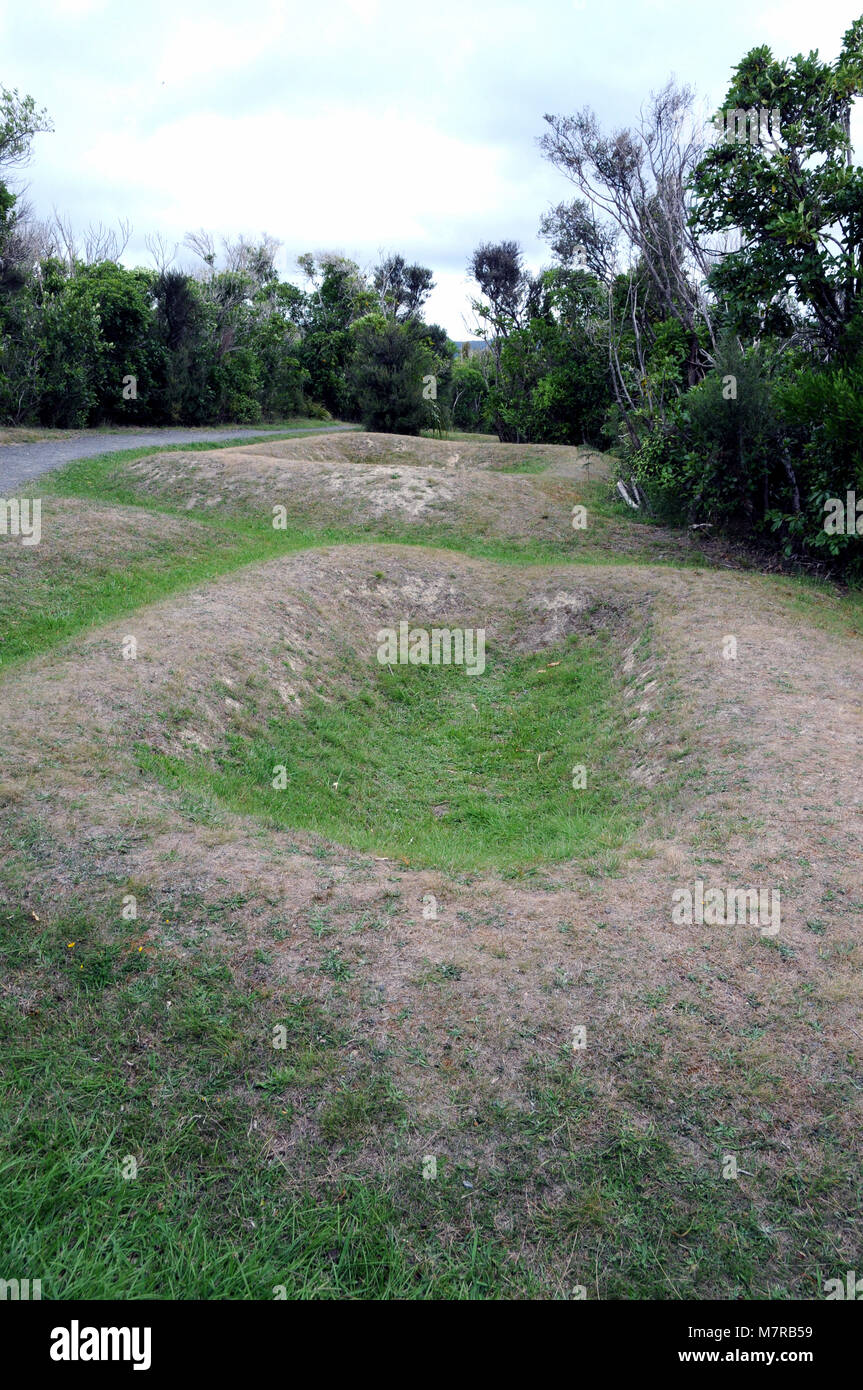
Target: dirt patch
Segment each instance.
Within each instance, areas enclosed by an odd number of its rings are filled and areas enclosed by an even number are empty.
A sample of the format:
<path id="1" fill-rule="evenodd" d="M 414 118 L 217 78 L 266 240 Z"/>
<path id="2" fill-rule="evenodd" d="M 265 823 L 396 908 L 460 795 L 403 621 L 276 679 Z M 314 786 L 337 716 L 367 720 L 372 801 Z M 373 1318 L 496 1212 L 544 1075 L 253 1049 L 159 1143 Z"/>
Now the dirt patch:
<path id="1" fill-rule="evenodd" d="M 266 527 L 363 530 L 396 540 L 409 531 L 433 544 L 451 538 L 459 545 L 504 542 L 517 550 L 539 545 L 551 556 L 605 564 L 612 556 L 659 562 L 701 559 L 720 568 L 754 569 L 766 558 L 726 539 L 705 540 L 704 533 L 634 522 L 615 508 L 608 480 L 614 473 L 614 459 L 585 447 L 429 440 L 395 435 L 345 433 L 194 453 L 157 453 L 121 467 L 115 478 L 145 505 L 167 505 L 200 516 L 236 517 Z M 586 526 L 575 525 L 575 507 L 585 508 Z M 518 472 L 524 461 L 541 466 L 541 471 Z"/>
<path id="2" fill-rule="evenodd" d="M 99 501 L 46 495 L 41 500 L 41 535 L 38 545 L 24 546 L 14 537 L 2 538 L 3 577 L 13 581 L 18 573 L 37 582 L 42 574 L 47 577 L 69 565 L 86 565 L 94 571 L 122 571 L 129 563 L 158 557 L 166 548 L 204 539 L 209 533 L 205 527 L 188 519 L 177 519 Z"/>
<path id="3" fill-rule="evenodd" d="M 410 465 L 448 469 L 499 469 L 517 466 L 527 460 L 542 462 L 550 471 L 574 476 L 582 474 L 587 466 L 597 477 L 607 472 L 608 464 L 602 453 L 586 447 L 550 445 L 500 443 L 495 441 L 442 440 L 369 432 L 325 436 L 297 442 L 289 440 L 260 444 L 229 452 L 246 457 L 297 462 L 339 462 L 406 466 Z"/>

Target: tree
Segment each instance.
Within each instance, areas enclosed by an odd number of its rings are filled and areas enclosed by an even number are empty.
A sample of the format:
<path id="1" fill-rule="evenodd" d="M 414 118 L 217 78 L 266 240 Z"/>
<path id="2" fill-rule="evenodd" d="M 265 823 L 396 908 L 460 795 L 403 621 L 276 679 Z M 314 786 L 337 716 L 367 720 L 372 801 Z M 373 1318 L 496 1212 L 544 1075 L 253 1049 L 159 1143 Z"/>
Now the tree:
<path id="1" fill-rule="evenodd" d="M 488 384 L 485 376 L 473 359 L 461 358 L 453 363 L 448 404 L 452 425 L 459 430 L 472 431 L 482 431 L 488 423 L 489 397 Z"/>
<path id="2" fill-rule="evenodd" d="M 380 309 L 384 316 L 400 321 L 419 316 L 422 308 L 434 287 L 431 270 L 417 264 L 407 265 L 402 255 L 390 255 L 382 258 L 373 275 L 373 287 L 378 296 Z"/>
<path id="3" fill-rule="evenodd" d="M 37 133 L 54 130 L 46 110 L 37 108 L 32 96 L 20 96 L 17 89 L 10 90 L 0 85 L 0 295 L 21 287 L 32 264 L 27 265 L 28 239 L 20 236 L 21 211 L 18 207 L 18 196 L 9 188 L 6 178 L 7 172 L 25 165 L 30 157 L 32 140 Z"/>
<path id="4" fill-rule="evenodd" d="M 539 236 L 548 241 L 554 257 L 564 268 L 585 267 L 607 284 L 616 273 L 617 246 L 620 231 L 613 226 L 603 226 L 598 220 L 589 203 L 581 198 L 559 204 L 541 218 Z"/>
<path id="5" fill-rule="evenodd" d="M 91 422 L 145 418 L 150 387 L 157 356 L 153 337 L 152 290 L 154 275 L 146 270 L 130 270 L 109 260 L 91 266 L 81 266 L 69 278 L 66 288 L 66 302 L 70 312 L 81 317 L 92 314 L 99 323 L 99 347 L 89 367 L 93 396 Z M 124 394 L 125 377 L 135 377 L 135 394 Z"/>
<path id="6" fill-rule="evenodd" d="M 498 376 L 491 393 L 491 406 L 507 425 L 512 437 L 540 442 L 600 444 L 603 422 L 611 397 L 608 367 L 607 332 L 602 317 L 604 291 L 594 276 L 584 271 L 558 267 L 545 271 L 533 281 L 530 296 L 532 312 L 526 325 L 512 331 L 502 344 Z"/>
<path id="7" fill-rule="evenodd" d="M 638 444 L 637 416 L 652 417 L 648 358 L 654 341 L 653 323 L 674 319 L 682 328 L 686 343 L 685 384 L 696 385 L 712 363 L 717 340 L 705 282 L 713 261 L 711 250 L 696 237 L 689 220 L 691 197 L 688 186 L 705 146 L 704 136 L 693 120 L 694 94 L 670 80 L 649 102 L 635 127 L 604 135 L 589 107 L 572 116 L 544 116 L 549 129 L 539 142 L 544 155 L 586 196 L 593 214 L 603 217 L 605 230 L 597 227 L 591 254 L 602 269 L 607 258 L 604 249 L 619 238 L 630 257 L 625 297 L 609 294 L 609 312 L 613 327 L 610 351 L 616 399 L 633 445 Z M 578 210 L 578 226 L 585 245 L 591 245 L 591 214 Z M 622 350 L 625 338 L 635 362 L 632 371 Z"/>
<path id="8" fill-rule="evenodd" d="M 523 326 L 529 316 L 528 303 L 532 285 L 531 277 L 523 266 L 521 250 L 516 241 L 506 240 L 498 243 L 483 242 L 475 249 L 469 261 L 468 269 L 479 286 L 482 298 L 471 300 L 471 306 L 477 317 L 479 333 L 488 340 L 493 368 L 494 388 L 490 396 L 494 427 L 501 441 L 515 441 L 519 438 L 517 429 L 500 407 L 505 396 L 502 366 L 502 348 L 509 336 Z"/>
<path id="9" fill-rule="evenodd" d="M 181 271 L 166 270 L 155 282 L 153 289 L 155 304 L 155 337 L 157 345 L 157 362 L 152 400 L 153 417 L 159 421 L 201 423 L 212 417 L 213 397 L 211 374 L 213 356 L 207 308 L 198 285 L 192 277 Z"/>
<path id="10" fill-rule="evenodd" d="M 75 292 L 68 270 L 60 261 L 43 263 L 37 298 L 39 312 L 36 321 L 39 345 L 41 386 L 38 405 L 39 422 L 49 426 L 70 428 L 89 425 L 97 403 L 96 378 L 102 343 L 98 306 L 93 295 Z"/>
<path id="11" fill-rule="evenodd" d="M 468 267 L 486 301 L 472 304 L 480 319 L 491 331 L 494 337 L 506 337 L 510 331 L 521 325 L 522 314 L 529 285 L 529 277 L 522 264 L 520 248 L 515 241 L 503 241 L 499 243 L 481 243 L 472 254 Z"/>
<path id="12" fill-rule="evenodd" d="M 307 253 L 297 258 L 307 277 L 309 288 L 301 304 L 297 306 L 296 320 L 303 333 L 300 355 L 300 363 L 308 374 L 308 395 L 330 412 L 343 418 L 355 418 L 358 407 L 352 392 L 350 369 L 355 343 L 350 326 L 374 308 L 375 298 L 356 264 L 347 258 L 329 253 L 314 255 Z"/>
<path id="13" fill-rule="evenodd" d="M 423 396 L 424 378 L 434 375 L 434 359 L 430 348 L 408 324 L 401 324 L 377 314 L 366 316 L 352 327 L 355 351 L 351 377 L 364 428 L 371 430 L 416 435 L 433 421 L 428 398 Z"/>
<path id="14" fill-rule="evenodd" d="M 851 163 L 850 110 L 855 97 L 863 93 L 863 17 L 848 28 L 836 63 L 821 62 L 816 52 L 779 63 L 766 46 L 752 49 L 738 66 L 725 100 L 726 110 L 751 112 L 757 120 L 757 136 L 751 140 L 720 139 L 706 152 L 693 172 L 692 183 L 696 198 L 692 226 L 705 232 L 739 228 L 743 244 L 723 257 L 711 279 L 716 291 L 728 301 L 732 322 L 746 332 L 787 331 L 794 326 L 787 302 L 790 291 L 807 311 L 826 356 L 857 351 L 847 333 L 859 311 L 863 284 L 863 171 Z"/>
<path id="15" fill-rule="evenodd" d="M 259 395 L 262 413 L 268 418 L 282 418 L 300 413 L 306 408 L 305 393 L 310 375 L 301 365 L 300 357 L 302 349 L 301 333 L 292 318 L 302 293 L 296 287 L 284 282 L 276 282 L 262 287 L 255 299 L 252 319 L 249 331 L 249 343 L 259 363 Z"/>
<path id="16" fill-rule="evenodd" d="M 10 90 L 0 85 L 0 171 L 26 164 L 30 156 L 32 139 L 37 133 L 52 131 L 54 127 L 45 109 L 37 108 L 33 97 L 29 95 L 20 96 L 17 89 Z"/>

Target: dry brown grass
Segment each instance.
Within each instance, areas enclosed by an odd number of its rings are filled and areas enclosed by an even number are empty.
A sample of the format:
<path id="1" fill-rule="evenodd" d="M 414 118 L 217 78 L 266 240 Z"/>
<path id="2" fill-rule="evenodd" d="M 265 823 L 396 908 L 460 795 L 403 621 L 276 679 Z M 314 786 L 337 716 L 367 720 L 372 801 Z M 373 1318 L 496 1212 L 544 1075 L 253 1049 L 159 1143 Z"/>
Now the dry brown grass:
<path id="1" fill-rule="evenodd" d="M 540 1270 L 543 1222 L 555 1235 L 560 1289 L 587 1252 L 596 1271 L 603 1243 L 643 1242 L 627 1207 L 615 1214 L 602 1156 L 620 1132 L 668 1143 L 685 1174 L 716 1176 L 716 1210 L 761 1213 L 775 1189 L 785 1217 L 768 1232 L 778 1274 L 752 1276 L 755 1288 L 817 1292 L 807 1230 L 809 1200 L 834 1272 L 854 1265 L 857 1227 L 836 1204 L 860 1169 L 863 1081 L 863 898 L 860 845 L 863 646 L 846 601 L 764 575 L 641 564 L 509 566 L 443 550 L 369 542 L 288 553 L 205 582 L 101 626 L 1 676 L 0 834 L 9 865 L 27 867 L 19 907 L 45 921 L 84 901 L 114 921 L 124 892 L 139 897 L 136 947 L 164 961 L 192 961 L 218 946 L 244 992 L 254 990 L 276 1016 L 304 997 L 339 1027 L 338 1054 L 314 1062 L 341 1084 L 381 1066 L 404 1097 L 408 1121 L 396 1136 L 374 1124 L 346 1147 L 326 1139 L 332 1088 L 291 1081 L 270 1108 L 250 1086 L 242 1099 L 292 1192 L 359 1175 L 397 1188 L 429 1152 L 453 1160 L 500 1192 L 500 1174 L 516 1171 L 494 1216 L 495 1230 L 513 1233 L 509 1258 Z M 649 795 L 649 813 L 627 846 L 522 873 L 447 873 L 268 824 L 141 775 L 135 742 L 169 753 L 221 747 L 266 700 L 300 718 L 312 692 L 333 698 L 348 652 L 372 658 L 377 630 L 408 616 L 415 624 L 480 626 L 511 650 L 536 653 L 595 623 L 615 636 L 616 676 L 628 711 L 618 754 L 628 777 Z M 502 474 L 500 462 L 541 448 L 340 435 L 210 452 L 153 455 L 123 468 L 144 502 L 257 516 L 284 502 L 293 524 L 388 523 L 526 542 L 558 537 L 586 484 L 583 452 L 551 450 L 545 473 Z M 52 593 L 77 556 L 108 584 L 127 563 L 244 532 L 118 505 L 46 498 L 44 539 L 36 558 L 14 553 L 13 580 Z M 763 938 L 756 925 L 675 927 L 671 894 L 701 878 L 707 887 L 779 889 L 783 918 L 778 938 Z M 653 544 L 668 558 L 687 553 L 685 537 L 611 518 L 596 542 L 643 560 Z M 51 1013 L 50 975 L 7 987 L 27 1019 Z M 669 1238 L 684 1270 L 704 1255 L 704 1233 L 688 1248 L 685 1195 Z M 714 1292 L 737 1298 L 746 1281 L 725 1251 Z M 718 1157 L 730 1148 L 740 1162 L 739 1206 L 720 1176 Z M 649 1151 L 630 1195 L 662 1186 Z M 572 1029 L 587 1027 L 587 1050 L 571 1051 Z M 123 661 L 122 640 L 134 635 L 139 659 Z M 427 894 L 438 899 L 437 919 L 423 915 Z M 666 1228 L 661 1198 L 653 1234 Z M 474 1228 L 454 1223 L 442 1241 Z M 539 1138 L 537 1108 L 550 1107 Z M 737 658 L 722 656 L 733 635 Z"/>
<path id="2" fill-rule="evenodd" d="M 570 512 L 585 483 L 608 476 L 608 460 L 590 450 L 573 447 L 451 442 L 385 435 L 347 433 L 203 452 L 154 454 L 123 468 L 123 479 L 143 501 L 166 501 L 190 511 L 237 514 L 269 521 L 274 506 L 285 506 L 291 524 L 350 525 L 390 523 L 424 527 L 431 533 L 452 530 L 474 535 L 575 545 L 582 536 L 572 533 Z M 503 471 L 527 459 L 541 459 L 544 472 L 519 474 Z"/>
<path id="3" fill-rule="evenodd" d="M 777 1162 L 790 1150 L 817 1166 L 826 1085 L 863 1059 L 860 1012 L 861 926 L 859 748 L 863 655 L 855 638 L 826 634 L 804 619 L 761 577 L 632 568 L 511 572 L 482 562 L 386 547 L 335 548 L 274 561 L 152 607 L 7 677 L 3 685 L 5 814 L 37 817 L 59 850 L 32 891 L 34 903 L 70 889 L 87 860 L 143 884 L 153 904 L 193 884 L 209 900 L 240 892 L 238 960 L 265 946 L 274 959 L 264 972 L 275 997 L 289 997 L 298 980 L 325 1004 L 336 986 L 316 970 L 322 945 L 309 926 L 313 913 L 327 910 L 327 946 L 337 946 L 354 973 L 338 990 L 340 1016 L 357 1035 L 372 1035 L 392 1052 L 394 1075 L 418 1113 L 448 1128 L 463 1103 L 523 1102 L 525 1065 L 564 1046 L 576 1022 L 588 1026 L 589 1048 L 579 1061 L 607 1103 L 646 1124 L 632 1062 L 633 1049 L 653 1046 L 652 1084 L 666 1086 L 671 1134 L 675 1091 L 710 1091 L 713 1121 L 743 1126 L 750 1140 L 748 1164 Z M 462 880 L 326 845 L 313 835 L 279 833 L 227 812 L 199 825 L 167 790 L 140 780 L 130 748 L 156 699 L 200 697 L 207 716 L 197 735 L 218 739 L 242 714 L 244 681 L 270 681 L 285 702 L 301 702 L 341 643 L 371 643 L 376 629 L 406 611 L 428 624 L 460 612 L 501 631 L 529 604 L 534 618 L 519 640 L 539 646 L 561 636 L 561 622 L 597 596 L 625 607 L 649 604 L 655 636 L 648 659 L 633 646 L 620 650 L 621 677 L 629 684 L 633 727 L 644 735 L 638 772 L 657 789 L 656 815 L 619 866 L 604 876 L 567 864 L 524 884 L 491 875 Z M 769 885 L 782 891 L 782 929 L 777 943 L 764 942 L 755 927 L 673 927 L 670 893 L 698 878 L 715 885 Z M 705 771 L 663 810 L 661 792 L 681 741 Z M 847 1145 L 859 1144 L 859 1107 L 834 1116 L 834 1131 Z M 286 940 L 275 944 L 264 923 L 268 904 L 292 924 Z M 293 651 L 297 669 L 288 689 L 272 661 L 284 648 Z M 480 1131 L 472 1140 L 459 1131 L 463 1152 L 489 1162 Z M 132 632 L 140 642 L 138 662 L 122 661 L 119 640 Z M 439 920 L 425 921 L 420 907 L 427 892 L 439 899 Z M 272 1133 L 273 1152 L 284 1154 L 298 1136 Z M 723 638 L 738 638 L 737 661 L 722 659 Z M 154 915 L 145 928 L 149 937 L 171 935 Z M 128 842 L 120 857 L 109 846 L 118 833 Z M 827 922 L 824 935 L 807 928 L 813 919 Z M 214 680 L 226 693 L 213 703 Z"/>

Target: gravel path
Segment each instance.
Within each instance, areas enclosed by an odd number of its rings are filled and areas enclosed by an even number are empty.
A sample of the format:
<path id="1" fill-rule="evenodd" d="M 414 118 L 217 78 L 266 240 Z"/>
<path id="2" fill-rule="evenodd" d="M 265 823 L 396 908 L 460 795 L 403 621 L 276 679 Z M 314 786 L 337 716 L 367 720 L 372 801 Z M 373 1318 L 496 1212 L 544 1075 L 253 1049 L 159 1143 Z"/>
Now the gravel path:
<path id="1" fill-rule="evenodd" d="M 209 430 L 193 428 L 165 428 L 113 434 L 83 432 L 76 436 L 58 440 L 49 439 L 27 444 L 0 445 L 0 496 L 5 496 L 17 485 L 70 461 L 126 449 L 190 442 L 210 442 L 264 436 L 268 434 L 303 436 L 355 429 L 353 425 L 330 425 L 317 428 L 266 431 L 260 427 L 240 428 L 235 427 Z"/>

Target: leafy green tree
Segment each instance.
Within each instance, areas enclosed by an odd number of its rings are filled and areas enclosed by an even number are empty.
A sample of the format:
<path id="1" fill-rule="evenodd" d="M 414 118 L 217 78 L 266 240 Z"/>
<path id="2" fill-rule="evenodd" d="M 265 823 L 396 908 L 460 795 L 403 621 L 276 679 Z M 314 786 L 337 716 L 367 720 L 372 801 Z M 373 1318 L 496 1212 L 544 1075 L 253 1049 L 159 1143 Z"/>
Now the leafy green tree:
<path id="1" fill-rule="evenodd" d="M 568 203 L 561 203 L 541 218 L 539 235 L 549 242 L 551 251 L 560 265 L 568 269 L 580 267 L 589 269 L 602 281 L 609 282 L 615 274 L 616 252 L 621 232 L 613 226 L 605 226 L 600 222 L 590 204 L 585 199 L 575 199 Z"/>
<path id="2" fill-rule="evenodd" d="M 488 341 L 493 369 L 493 389 L 489 396 L 494 428 L 501 441 L 515 442 L 519 437 L 518 427 L 512 423 L 511 415 L 500 408 L 508 396 L 502 361 L 503 347 L 510 335 L 522 328 L 529 318 L 528 299 L 531 288 L 531 279 L 524 267 L 519 244 L 511 239 L 496 243 L 484 242 L 477 246 L 470 259 L 468 269 L 480 289 L 480 298 L 470 300 L 482 335 Z"/>
<path id="3" fill-rule="evenodd" d="M 491 423 L 488 382 L 484 373 L 470 358 L 460 358 L 452 364 L 448 404 L 451 423 L 455 429 L 471 432 L 487 430 Z"/>
<path id="4" fill-rule="evenodd" d="M 535 277 L 526 276 L 511 252 L 512 243 L 504 243 L 500 248 L 483 251 L 484 264 L 479 267 L 491 318 L 498 333 L 490 345 L 494 371 L 488 395 L 488 408 L 500 438 L 515 441 L 599 443 L 605 415 L 612 397 L 608 366 L 608 337 L 603 321 L 605 293 L 594 274 L 558 266 Z"/>
<path id="5" fill-rule="evenodd" d="M 214 359 L 210 317 L 198 284 L 191 276 L 181 271 L 165 270 L 154 283 L 156 359 L 153 390 L 150 394 L 152 418 L 161 422 L 198 424 L 213 418 L 215 397 L 212 379 Z"/>
<path id="6" fill-rule="evenodd" d="M 105 261 L 94 265 L 76 267 L 66 286 L 67 309 L 74 315 L 93 313 L 99 325 L 99 347 L 91 366 L 91 379 L 94 398 L 90 422 L 147 419 L 149 389 L 157 359 L 156 345 L 153 336 L 152 290 L 154 274 L 142 269 L 130 270 L 113 262 Z"/>
<path id="7" fill-rule="evenodd" d="M 53 125 L 45 110 L 37 107 L 34 98 L 29 95 L 21 96 L 17 89 L 8 89 L 0 84 L 0 258 L 4 255 L 7 239 L 15 223 L 17 198 L 6 182 L 7 172 L 26 164 L 30 157 L 32 141 L 36 134 L 53 130 Z"/>
<path id="8" fill-rule="evenodd" d="M 259 398 L 261 390 L 260 371 L 260 362 L 253 349 L 243 346 L 235 346 L 213 362 L 211 377 L 216 419 L 226 422 L 258 423 L 263 416 Z"/>
<path id="9" fill-rule="evenodd" d="M 16 244 L 16 230 L 20 221 L 20 213 L 17 196 L 8 185 L 7 174 L 28 162 L 33 138 L 38 133 L 52 130 L 53 126 L 45 111 L 37 107 L 32 96 L 20 96 L 17 90 L 10 90 L 0 85 L 0 345 L 5 328 L 14 335 L 19 316 L 14 312 L 10 313 L 10 302 L 27 284 L 32 272 L 24 246 Z M 22 358 L 13 343 L 0 347 L 5 360 L 9 362 L 12 355 Z M 26 316 L 32 329 L 32 300 Z M 23 356 L 32 361 L 32 344 L 26 350 Z M 19 326 L 23 331 L 23 319 Z"/>
<path id="10" fill-rule="evenodd" d="M 724 256 L 711 278 L 716 292 L 727 300 L 735 326 L 748 333 L 788 331 L 790 326 L 789 293 L 806 309 L 828 356 L 845 351 L 846 332 L 857 314 L 863 282 L 863 171 L 852 163 L 850 112 L 854 99 L 863 92 L 863 17 L 848 28 L 836 63 L 820 61 L 817 52 L 778 62 L 766 45 L 750 51 L 736 69 L 725 100 L 725 111 L 749 110 L 758 130 L 751 139 L 719 138 L 706 152 L 694 173 L 695 227 L 704 232 L 740 230 L 742 246 Z"/>
<path id="11" fill-rule="evenodd" d="M 373 313 L 357 322 L 352 330 L 355 348 L 351 373 L 352 384 L 364 427 L 369 430 L 416 435 L 435 421 L 428 397 L 424 395 L 424 379 L 434 375 L 434 357 L 427 343 L 408 325 Z"/>
<path id="12" fill-rule="evenodd" d="M 301 336 L 290 315 L 297 291 L 293 286 L 278 284 L 263 305 L 259 299 L 249 333 L 249 344 L 259 364 L 259 398 L 263 417 L 270 419 L 279 419 L 302 413 L 305 408 L 305 394 L 309 381 L 309 373 L 301 366 L 300 356 L 302 349 Z"/>
<path id="13" fill-rule="evenodd" d="M 33 138 L 37 133 L 53 131 L 53 125 L 45 110 L 37 107 L 34 98 L 29 95 L 21 96 L 17 89 L 8 89 L 0 84 L 0 170 L 16 167 L 26 163 L 29 158 Z"/>
<path id="14" fill-rule="evenodd" d="M 98 304 L 93 296 L 75 291 L 73 278 L 59 261 L 44 262 L 37 300 L 39 311 L 36 323 L 40 361 L 41 390 L 38 405 L 39 422 L 45 425 L 59 427 L 83 427 L 90 423 L 98 402 L 97 380 L 102 344 Z"/>
<path id="15" fill-rule="evenodd" d="M 350 368 L 356 340 L 351 331 L 352 324 L 373 310 L 375 298 L 354 262 L 338 256 L 313 256 L 307 254 L 297 259 L 311 283 L 297 320 L 303 331 L 300 362 L 308 377 L 308 395 L 334 415 L 344 418 L 355 418 L 358 407 L 352 395 Z"/>

